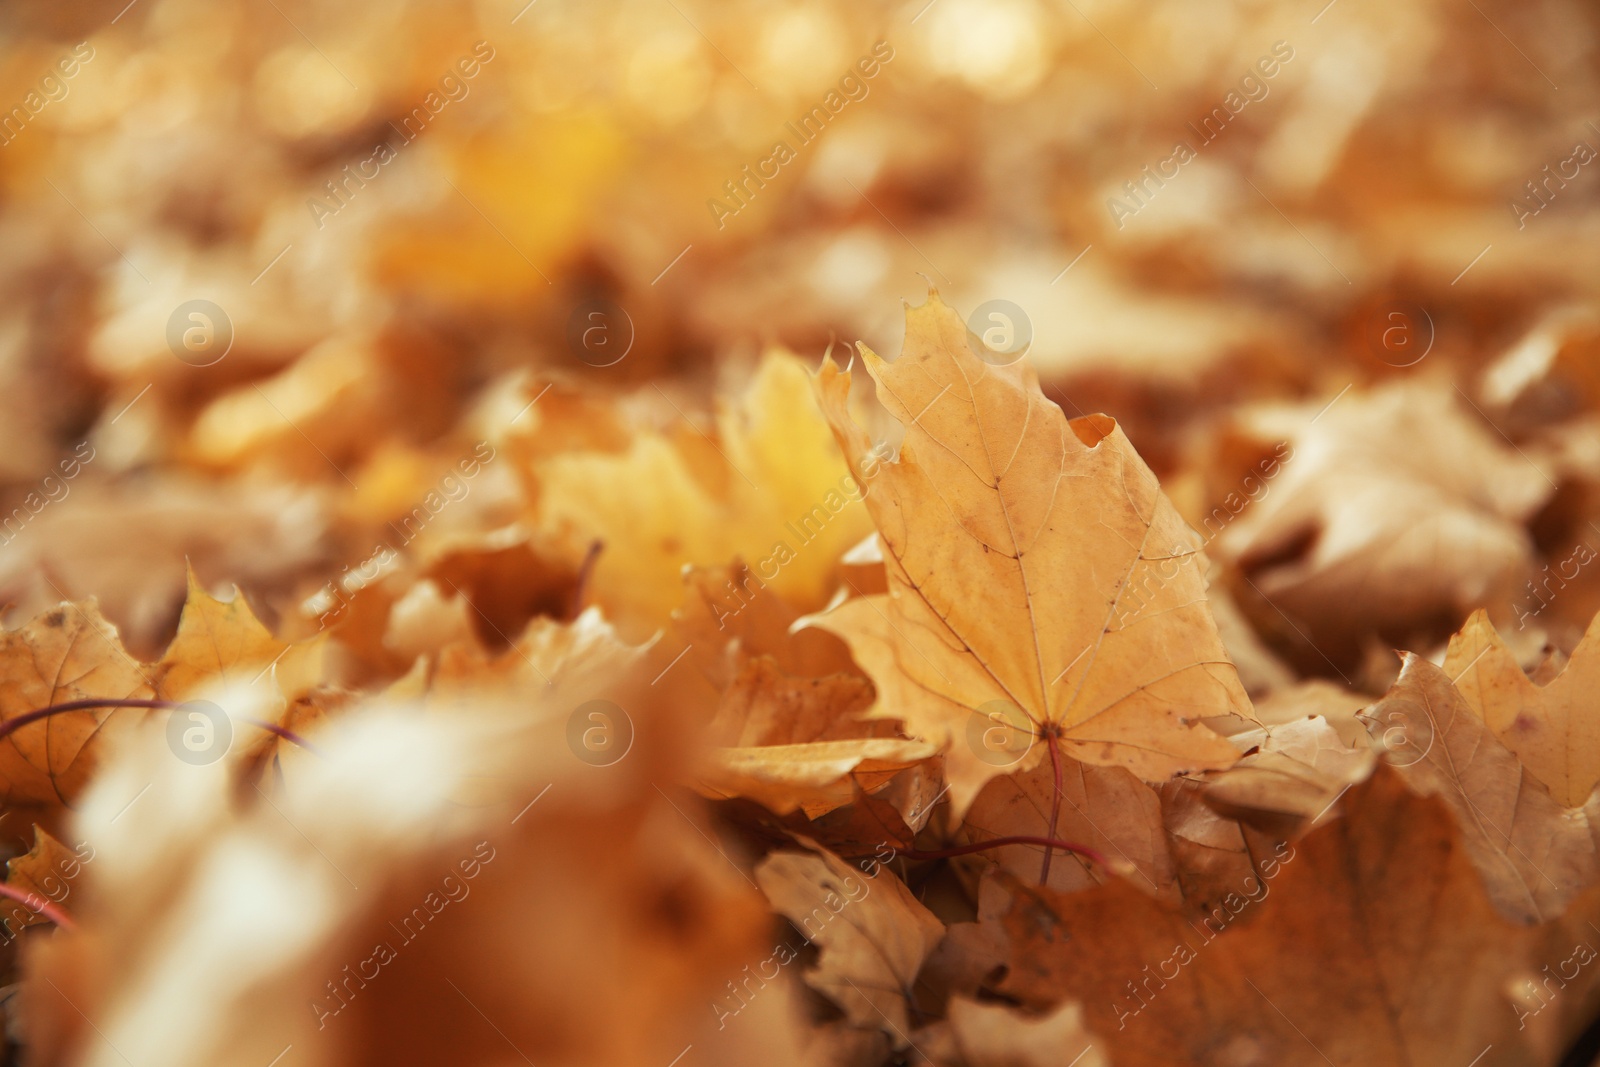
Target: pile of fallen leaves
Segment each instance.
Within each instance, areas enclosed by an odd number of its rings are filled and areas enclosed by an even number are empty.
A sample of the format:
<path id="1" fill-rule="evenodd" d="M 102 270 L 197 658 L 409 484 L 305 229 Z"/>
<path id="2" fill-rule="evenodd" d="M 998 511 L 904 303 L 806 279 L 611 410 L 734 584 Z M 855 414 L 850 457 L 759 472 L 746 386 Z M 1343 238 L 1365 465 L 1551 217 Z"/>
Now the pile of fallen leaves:
<path id="1" fill-rule="evenodd" d="M 0 11 L 0 571 L 0 1064 L 171 1067 L 430 1064 L 640 1067 L 1586 1066 L 1600 1053 L 1600 198 L 1595 198 L 1600 17 L 1574 0 L 1115 5 L 1107 0 L 428 2 L 121 0 Z"/>
<path id="2" fill-rule="evenodd" d="M 1434 659 L 1408 651 L 1380 700 L 1325 680 L 1266 683 L 1246 677 L 1291 670 L 1212 610 L 1206 546 L 1111 417 L 1066 418 L 1026 363 L 981 360 L 960 317 L 935 294 L 908 312 L 905 350 L 891 363 L 862 345 L 855 357 L 876 384 L 875 409 L 830 356 L 814 374 L 778 353 L 707 435 L 597 434 L 580 395 L 540 392 L 528 429 L 499 447 L 534 449 L 538 518 L 550 535 L 607 530 L 577 572 L 499 559 L 483 547 L 434 559 L 400 596 L 354 588 L 314 634 L 274 634 L 239 597 L 218 599 L 192 578 L 175 639 L 156 661 L 133 657 L 92 600 L 64 603 L 3 638 L 6 812 L 34 822 L 32 849 L 9 864 L 10 936 L 22 942 L 21 984 L 7 1015 L 34 1062 L 370 1062 L 543 1063 L 891 1063 L 1554 1063 L 1600 1006 L 1600 859 L 1596 845 L 1600 744 L 1593 703 L 1600 637 L 1519 653 L 1479 611 Z M 1329 415 L 1322 459 L 1301 439 L 1274 499 L 1228 533 L 1263 539 L 1300 506 L 1289 473 L 1368 442 Z M 558 605 L 509 632 L 497 622 L 536 586 Z M 671 539 L 732 562 L 670 573 Z M 1389 399 L 1349 398 L 1350 419 L 1377 419 Z M 1315 596 L 1315 552 L 1291 595 Z M 1462 450 L 1490 445 L 1465 428 Z"/>

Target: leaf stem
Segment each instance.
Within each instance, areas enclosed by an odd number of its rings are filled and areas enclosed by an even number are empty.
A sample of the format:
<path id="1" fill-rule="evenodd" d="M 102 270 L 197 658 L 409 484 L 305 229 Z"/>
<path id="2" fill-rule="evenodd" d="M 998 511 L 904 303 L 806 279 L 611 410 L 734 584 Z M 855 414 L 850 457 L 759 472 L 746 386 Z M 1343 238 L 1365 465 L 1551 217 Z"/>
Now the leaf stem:
<path id="1" fill-rule="evenodd" d="M 1104 855 L 1091 847 L 1056 839 L 1028 835 L 1001 836 L 980 842 L 938 850 L 897 850 L 897 854 L 913 860 L 927 860 L 951 858 L 1009 845 L 1033 845 L 1081 854 L 1093 862 L 1108 869 L 1112 866 Z"/>
<path id="2" fill-rule="evenodd" d="M 0 741 L 25 726 L 57 714 L 103 707 L 116 708 L 143 708 L 163 710 L 172 710 L 182 707 L 186 702 L 156 699 L 135 698 L 107 699 L 89 698 L 54 704 L 19 715 L 0 724 Z M 255 726 L 314 753 L 316 748 L 301 736 L 282 726 L 252 717 L 240 717 L 239 721 Z"/>
<path id="3" fill-rule="evenodd" d="M 6 883 L 0 883 L 0 895 L 18 901 L 38 915 L 42 915 L 60 928 L 71 931 L 76 929 L 76 925 L 66 914 L 49 901 L 39 895 L 25 891 Z"/>
<path id="4" fill-rule="evenodd" d="M 1052 767 L 1054 786 L 1049 824 L 1047 834 L 1052 840 L 1056 836 L 1063 786 L 1063 776 L 1059 752 L 1056 743 L 1056 735 L 1053 729 L 1045 730 L 1045 737 Z M 1041 885 L 1047 885 L 1053 853 L 1051 846 L 1047 845 L 1044 852 L 1039 881 Z"/>

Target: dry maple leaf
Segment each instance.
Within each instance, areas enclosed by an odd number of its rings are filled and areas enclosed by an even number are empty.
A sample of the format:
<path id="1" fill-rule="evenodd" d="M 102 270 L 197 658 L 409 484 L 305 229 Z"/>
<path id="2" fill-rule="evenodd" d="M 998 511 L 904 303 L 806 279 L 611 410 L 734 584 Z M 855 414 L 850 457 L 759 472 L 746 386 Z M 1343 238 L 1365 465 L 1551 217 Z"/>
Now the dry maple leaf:
<path id="1" fill-rule="evenodd" d="M 1466 612 L 1497 591 L 1510 592 L 1530 558 L 1532 543 L 1522 524 L 1551 493 L 1543 474 L 1477 421 L 1448 384 L 1409 378 L 1327 402 L 1263 407 L 1241 417 L 1243 433 L 1261 442 L 1290 442 L 1292 449 L 1250 506 L 1226 504 L 1201 523 L 1223 557 L 1237 564 L 1247 585 L 1235 591 L 1264 627 L 1282 629 L 1285 640 L 1297 641 L 1306 664 L 1324 664 L 1323 651 L 1341 662 L 1357 653 L 1361 633 L 1402 631 Z M 1296 620 L 1285 630 L 1280 611 Z"/>
<path id="2" fill-rule="evenodd" d="M 1458 839 L 1453 819 L 1437 801 L 1413 796 L 1392 771 L 1381 767 L 1372 779 L 1351 788 L 1342 801 L 1344 817 L 1314 830 L 1261 870 L 1249 897 L 1244 888 L 1207 917 L 1168 908 L 1121 881 L 1069 896 L 1018 884 L 1016 903 L 1005 921 L 1013 952 L 1006 990 L 1037 1006 L 1081 999 L 1091 1028 L 1118 1067 L 1183 1064 L 1298 1064 L 1353 1063 L 1429 1067 L 1540 1062 L 1519 1037 L 1518 1011 L 1510 995 L 1513 981 L 1537 972 L 1534 951 L 1544 943 L 1539 930 L 1514 925 L 1497 915 Z"/>
<path id="3" fill-rule="evenodd" d="M 348 702 L 342 695 L 319 689 L 327 672 L 327 633 L 320 633 L 292 644 L 278 640 L 256 617 L 238 588 L 229 602 L 214 598 L 189 570 L 188 592 L 175 637 L 152 670 L 160 696 L 167 700 L 208 699 L 219 702 L 235 720 L 235 732 L 226 753 L 247 778 L 277 756 L 299 761 L 306 729 L 324 720 L 327 711 Z"/>
<path id="4" fill-rule="evenodd" d="M 1450 642 L 1443 668 L 1468 707 L 1541 783 L 1548 787 L 1555 800 L 1568 808 L 1582 807 L 1590 798 L 1600 777 L 1600 718 L 1594 714 L 1594 701 L 1600 688 L 1600 615 L 1594 620 L 1559 674 L 1540 685 L 1525 674 L 1484 611 L 1476 610 Z"/>
<path id="5" fill-rule="evenodd" d="M 1387 759 L 1414 790 L 1425 795 L 1437 794 L 1454 814 L 1466 847 L 1497 906 L 1508 916 L 1527 922 L 1551 919 L 1561 914 L 1572 898 L 1600 878 L 1600 798 L 1592 798 L 1583 808 L 1565 808 L 1520 761 L 1517 755 L 1498 741 L 1443 670 L 1408 652 L 1398 681 L 1388 694 L 1364 713 L 1374 735 L 1388 750 Z"/>
<path id="6" fill-rule="evenodd" d="M 102 617 L 96 603 L 92 600 L 80 603 L 64 602 L 18 630 L 0 634 L 0 722 L 59 703 L 89 699 L 151 699 L 154 695 L 148 672 L 124 650 L 115 627 Z M 19 728 L 0 741 L 0 789 L 7 804 L 69 804 L 88 781 L 104 730 L 121 729 L 129 720 L 149 713 L 96 708 L 61 713 Z"/>
<path id="7" fill-rule="evenodd" d="M 705 733 L 714 746 L 696 786 L 710 798 L 752 798 L 780 816 L 801 808 L 812 819 L 850 802 L 858 789 L 877 790 L 899 772 L 935 755 L 929 744 L 900 737 L 893 722 L 862 719 L 875 696 L 871 683 L 854 670 L 845 647 L 835 636 L 816 629 L 790 630 L 798 614 L 774 591 L 765 587 L 740 563 L 727 567 L 686 569 L 687 602 L 674 613 L 674 633 L 686 644 L 683 653 L 704 683 L 680 673 L 672 683 L 683 699 L 716 708 Z"/>
<path id="8" fill-rule="evenodd" d="M 851 802 L 858 788 L 874 791 L 897 773 L 937 754 L 927 742 L 896 737 L 883 721 L 863 722 L 857 717 L 872 704 L 872 687 L 865 680 L 851 674 L 799 679 L 783 676 L 769 657 L 752 660 L 724 695 L 718 718 L 725 729 L 737 729 L 735 743 L 712 750 L 700 787 L 709 797 L 743 796 L 758 801 L 779 815 L 801 808 L 812 818 Z"/>
<path id="9" fill-rule="evenodd" d="M 808 984 L 834 1001 L 855 1026 L 872 1029 L 886 1027 L 896 1048 L 907 1048 L 911 1026 L 907 1005 L 914 999 L 913 986 L 924 961 L 944 935 L 944 925 L 928 911 L 893 873 L 879 867 L 873 878 L 826 851 L 802 852 L 785 851 L 771 854 L 756 867 L 755 877 L 775 910 L 795 923 L 805 937 L 822 948 L 817 967 L 804 976 Z"/>
<path id="10" fill-rule="evenodd" d="M 187 576 L 187 596 L 176 634 L 160 660 L 162 697 L 182 700 L 206 686 L 252 685 L 289 648 L 260 623 L 239 591 L 227 603 L 212 596 L 200 584 L 191 567 Z"/>
<path id="11" fill-rule="evenodd" d="M 75 849 L 69 848 L 35 824 L 33 844 L 27 854 L 8 860 L 5 884 L 13 890 L 34 899 L 27 901 L 8 902 L 3 911 L 7 927 L 13 934 L 23 926 L 49 921 L 51 917 L 42 913 L 40 902 L 47 902 L 57 910 L 70 915 L 73 908 L 66 903 L 85 864 L 93 859 L 93 849 L 85 843 Z"/>
<path id="12" fill-rule="evenodd" d="M 686 567 L 683 572 L 684 602 L 673 614 L 673 631 L 690 651 L 689 658 L 717 693 L 726 690 L 751 657 L 769 656 L 787 677 L 811 677 L 858 672 L 846 645 L 834 635 L 815 628 L 793 628 L 801 613 L 750 571 L 746 564 L 738 560 L 726 566 Z"/>
<path id="13" fill-rule="evenodd" d="M 1234 744 L 1248 745 L 1252 750 L 1233 767 L 1209 777 L 1204 792 L 1207 803 L 1223 815 L 1287 837 L 1297 835 L 1329 810 L 1334 800 L 1348 786 L 1367 777 L 1375 759 L 1365 739 L 1349 745 L 1339 730 L 1321 715 L 1312 715 L 1233 735 Z"/>
<path id="14" fill-rule="evenodd" d="M 1238 752 L 1200 722 L 1209 716 L 1249 715 L 1249 704 L 1205 603 L 1205 561 L 1195 534 L 1185 525 L 1114 421 L 1102 415 L 1068 421 L 1024 363 L 995 367 L 972 354 L 961 318 L 931 291 L 927 304 L 907 309 L 905 350 L 892 364 L 859 345 L 882 402 L 907 430 L 897 462 L 882 462 L 848 411 L 850 377 L 828 358 L 816 378 L 822 405 L 858 481 L 864 484 L 888 572 L 888 594 L 854 597 L 811 621 L 844 637 L 880 692 L 877 714 L 904 719 L 909 732 L 945 747 L 953 807 L 962 814 L 988 779 L 1039 764 L 1047 746 L 1084 762 L 1125 767 L 1148 780 L 1231 763 Z M 1016 749 L 1043 735 L 1048 743 L 1026 752 L 996 751 L 982 740 L 996 722 L 1023 736 Z"/>
<path id="15" fill-rule="evenodd" d="M 715 742 L 732 747 L 776 746 L 894 735 L 893 723 L 882 720 L 863 722 L 860 715 L 872 705 L 874 693 L 870 682 L 856 674 L 834 674 L 816 678 L 796 678 L 783 673 L 772 656 L 749 657 L 724 691 L 710 730 Z"/>
<path id="16" fill-rule="evenodd" d="M 800 809 L 811 819 L 849 803 L 858 789 L 874 790 L 905 770 L 935 755 L 935 750 L 925 742 L 895 738 L 863 738 L 786 745 L 715 749 L 710 756 L 711 764 L 696 785 L 703 794 L 715 798 L 745 797 L 759 802 L 778 815 Z"/>
<path id="17" fill-rule="evenodd" d="M 680 572 L 685 564 L 715 565 L 739 556 L 751 562 L 756 586 L 766 585 L 810 611 L 827 601 L 838 556 L 867 533 L 870 524 L 824 423 L 811 404 L 795 402 L 807 391 L 806 369 L 791 355 L 775 352 L 766 356 L 745 393 L 718 411 L 714 438 L 702 434 L 679 410 L 666 409 L 683 430 L 680 441 L 655 431 L 639 431 L 626 452 L 570 452 L 547 458 L 539 466 L 538 528 L 576 559 L 597 539 L 607 546 L 593 571 L 592 596 L 616 620 L 654 627 L 664 622 L 682 599 Z"/>
<path id="18" fill-rule="evenodd" d="M 1057 779 L 1044 761 L 1026 772 L 991 780 L 977 796 L 962 822 L 972 840 L 1020 836 L 1062 839 L 1086 845 L 1122 862 L 1128 875 L 1153 893 L 1172 894 L 1175 885 L 1172 859 L 1163 836 L 1160 794 L 1126 769 L 1063 759 L 1059 810 L 1051 827 Z M 1088 888 L 1106 876 L 1084 857 L 1076 855 L 1051 867 L 1047 884 L 1060 892 Z M 1040 874 L 1042 845 L 1012 844 L 998 847 L 987 855 L 1019 878 L 1033 880 Z"/>

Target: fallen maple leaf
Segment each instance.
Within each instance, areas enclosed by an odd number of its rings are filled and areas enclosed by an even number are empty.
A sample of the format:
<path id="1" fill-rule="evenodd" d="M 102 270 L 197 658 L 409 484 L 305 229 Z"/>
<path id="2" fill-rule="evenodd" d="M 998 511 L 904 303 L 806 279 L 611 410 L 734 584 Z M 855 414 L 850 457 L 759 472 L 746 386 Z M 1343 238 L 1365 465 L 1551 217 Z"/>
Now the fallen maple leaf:
<path id="1" fill-rule="evenodd" d="M 793 355 L 775 352 L 765 357 L 746 393 L 718 411 L 714 438 L 702 432 L 675 405 L 664 408 L 681 433 L 639 431 L 625 452 L 570 452 L 548 457 L 536 468 L 539 485 L 538 528 L 577 560 L 596 539 L 607 546 L 593 572 L 593 598 L 615 620 L 651 628 L 662 624 L 682 599 L 680 573 L 685 564 L 716 565 L 739 556 L 751 562 L 757 586 L 768 585 L 791 602 L 812 610 L 826 602 L 838 557 L 869 530 L 869 522 L 823 422 L 811 405 L 794 402 L 806 391 L 806 371 Z M 723 613 L 736 613 L 743 601 L 729 595 Z M 656 399 L 672 404 L 658 389 Z"/>
<path id="2" fill-rule="evenodd" d="M 712 750 L 702 787 L 708 796 L 748 796 L 781 815 L 801 807 L 811 818 L 850 802 L 858 787 L 872 791 L 900 771 L 936 754 L 926 742 L 895 737 L 891 724 L 882 721 L 864 722 L 858 717 L 871 705 L 872 685 L 854 674 L 797 679 L 783 675 L 769 656 L 751 660 L 723 695 L 714 729 L 732 743 Z"/>
<path id="3" fill-rule="evenodd" d="M 806 938 L 822 948 L 817 967 L 805 975 L 806 982 L 837 1004 L 855 1026 L 872 1029 L 886 1028 L 896 1049 L 910 1045 L 908 1005 L 915 1000 L 913 986 L 923 963 L 944 934 L 944 925 L 928 911 L 893 873 L 879 868 L 873 878 L 826 851 L 812 852 L 774 852 L 758 865 L 754 875 L 775 910 L 792 920 Z"/>
<path id="4" fill-rule="evenodd" d="M 1497 906 L 1508 916 L 1527 922 L 1554 919 L 1577 893 L 1600 879 L 1596 842 L 1600 837 L 1600 798 L 1592 798 L 1580 808 L 1565 808 L 1492 733 L 1444 671 L 1414 654 L 1406 653 L 1399 679 L 1389 693 L 1363 714 L 1375 738 L 1388 748 L 1386 758 L 1414 790 L 1425 795 L 1438 795 L 1454 814 L 1466 847 Z"/>
<path id="5" fill-rule="evenodd" d="M 1060 781 L 1060 803 L 1052 830 L 1052 811 L 1056 807 L 1057 779 L 1046 761 L 1025 772 L 991 780 L 977 796 L 962 822 L 971 841 L 1020 836 L 1055 838 L 1082 843 L 1122 862 L 1126 874 L 1153 893 L 1172 895 L 1175 891 L 1173 863 L 1162 830 L 1160 794 L 1123 767 L 1104 767 L 1063 757 Z M 1106 878 L 1106 873 L 1083 856 L 1051 866 L 1047 884 L 1061 892 L 1087 888 Z M 1040 871 L 1043 846 L 1011 843 L 984 854 L 1021 879 L 1035 879 Z M 968 864 L 987 862 L 974 856 Z"/>
<path id="6" fill-rule="evenodd" d="M 5 885 L 23 899 L 4 907 L 5 924 L 13 936 L 21 927 L 48 921 L 60 922 L 62 913 L 70 915 L 71 909 L 65 906 L 85 863 L 93 858 L 94 852 L 86 843 L 75 849 L 69 848 L 35 824 L 34 840 L 29 852 L 8 861 Z"/>
<path id="7" fill-rule="evenodd" d="M 686 569 L 687 601 L 674 614 L 674 632 L 685 643 L 682 654 L 704 682 L 678 675 L 673 684 L 684 700 L 715 707 L 705 733 L 713 747 L 697 785 L 705 795 L 717 798 L 746 797 L 781 815 L 800 809 L 812 819 L 850 802 L 859 789 L 877 790 L 897 773 L 935 755 L 927 742 L 904 739 L 892 722 L 862 718 L 874 699 L 872 684 L 854 670 L 842 641 L 818 629 L 790 629 L 798 614 L 777 593 L 756 580 L 741 563 L 727 567 Z"/>
<path id="8" fill-rule="evenodd" d="M 167 699 L 182 699 L 193 695 L 204 686 L 253 685 L 289 646 L 277 640 L 258 620 L 239 591 L 227 603 L 212 596 L 200 584 L 191 567 L 187 576 L 187 596 L 176 634 L 157 665 L 161 672 L 161 693 Z"/>
<path id="9" fill-rule="evenodd" d="M 1209 916 L 1168 908 L 1121 881 L 1069 896 L 1017 884 L 1015 904 L 1004 922 L 1012 945 L 1011 970 L 1003 988 L 1032 1006 L 1047 1007 L 1069 998 L 1082 1000 L 1091 1030 L 1120 1067 L 1181 1063 L 1392 1064 L 1429 1067 L 1540 1062 L 1521 1036 L 1512 983 L 1538 972 L 1545 931 L 1512 924 L 1496 914 L 1442 804 L 1410 794 L 1392 770 L 1382 769 L 1342 797 L 1343 817 L 1318 828 L 1276 857 Z M 1564 1010 L 1576 1010 L 1579 996 L 1571 996 Z"/>
<path id="10" fill-rule="evenodd" d="M 1195 534 L 1187 528 L 1114 421 L 1102 415 L 1068 421 L 1024 363 L 993 367 L 971 353 L 960 317 L 931 292 L 927 304 L 906 310 L 906 347 L 893 364 L 858 346 L 883 403 L 907 430 L 898 460 L 882 463 L 848 410 L 850 376 L 828 358 L 816 378 L 821 403 L 858 481 L 878 531 L 890 583 L 887 595 L 857 596 L 809 621 L 843 636 L 880 691 L 876 714 L 904 719 L 908 731 L 944 748 L 954 810 L 964 814 L 987 780 L 1065 754 L 1087 763 L 1125 767 L 1148 780 L 1232 763 L 1238 752 L 1201 723 L 1208 716 L 1249 715 L 1249 704 L 1205 604 L 1205 559 Z M 992 726 L 1012 735 L 999 752 L 983 740 Z"/>
<path id="11" fill-rule="evenodd" d="M 673 630 L 689 651 L 689 659 L 717 692 L 725 691 L 752 657 L 769 656 L 787 677 L 812 677 L 859 672 L 841 639 L 820 629 L 793 627 L 801 615 L 788 601 L 758 579 L 742 561 L 727 565 L 684 568 L 684 602 L 673 614 Z"/>
<path id="12" fill-rule="evenodd" d="M 893 738 L 865 738 L 785 745 L 718 749 L 711 753 L 712 764 L 698 784 L 704 794 L 718 798 L 741 796 L 755 800 L 780 815 L 799 809 L 813 818 L 849 803 L 858 789 L 872 790 L 886 783 L 891 777 L 935 755 L 935 750 L 925 742 Z"/>
<path id="13" fill-rule="evenodd" d="M 1593 702 L 1600 687 L 1600 619 L 1598 615 L 1559 673 L 1539 685 L 1524 672 L 1483 610 L 1473 612 L 1462 629 L 1451 638 L 1443 667 L 1468 707 L 1564 807 L 1575 808 L 1587 803 L 1600 780 L 1600 720 L 1593 714 Z"/>
<path id="14" fill-rule="evenodd" d="M 1551 487 L 1540 471 L 1476 420 L 1447 383 L 1408 378 L 1328 402 L 1260 407 L 1240 417 L 1242 433 L 1260 442 L 1289 442 L 1292 448 L 1253 504 L 1241 500 L 1237 518 L 1220 507 L 1202 524 L 1223 558 L 1236 565 L 1244 584 L 1234 590 L 1262 627 L 1297 649 L 1306 665 L 1353 659 L 1366 632 L 1406 632 L 1460 615 L 1500 592 L 1512 592 L 1530 558 L 1532 543 L 1522 524 L 1548 497 Z"/>
<path id="15" fill-rule="evenodd" d="M 9 722 L 25 714 L 60 703 L 96 698 L 149 700 L 155 696 L 149 673 L 123 649 L 116 628 L 102 617 L 95 601 L 63 603 L 17 630 L 0 634 L 0 722 Z M 89 780 L 104 734 L 150 712 L 90 708 L 62 713 L 12 731 L 0 743 L 0 789 L 8 804 L 69 805 Z"/>

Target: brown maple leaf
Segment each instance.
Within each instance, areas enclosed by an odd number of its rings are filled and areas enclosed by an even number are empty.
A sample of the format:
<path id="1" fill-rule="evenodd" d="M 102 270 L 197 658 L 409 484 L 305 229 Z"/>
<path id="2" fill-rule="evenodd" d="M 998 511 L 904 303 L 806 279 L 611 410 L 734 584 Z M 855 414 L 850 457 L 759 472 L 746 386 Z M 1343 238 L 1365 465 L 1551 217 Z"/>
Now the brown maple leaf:
<path id="1" fill-rule="evenodd" d="M 1497 906 L 1508 916 L 1529 922 L 1558 917 L 1574 896 L 1600 878 L 1600 797 L 1591 797 L 1582 808 L 1566 808 L 1489 729 L 1445 671 L 1409 652 L 1392 690 L 1363 714 L 1376 740 L 1387 749 L 1386 758 L 1413 789 L 1426 795 L 1438 795 L 1454 815 L 1466 847 Z M 1509 669 L 1521 675 L 1513 662 Z"/>
<path id="2" fill-rule="evenodd" d="M 1121 881 L 1069 896 L 1020 885 L 1005 923 L 1013 951 L 1005 990 L 1040 1008 L 1069 999 L 1082 1000 L 1090 1027 L 1118 1065 L 1258 1063 L 1287 1064 L 1360 1063 L 1455 1067 L 1471 1062 L 1502 1064 L 1538 1062 L 1519 1032 L 1520 1005 L 1511 997 L 1513 983 L 1538 972 L 1545 932 L 1513 924 L 1496 914 L 1442 804 L 1413 795 L 1390 769 L 1383 768 L 1343 797 L 1343 815 L 1289 846 L 1207 916 L 1165 906 Z"/>

